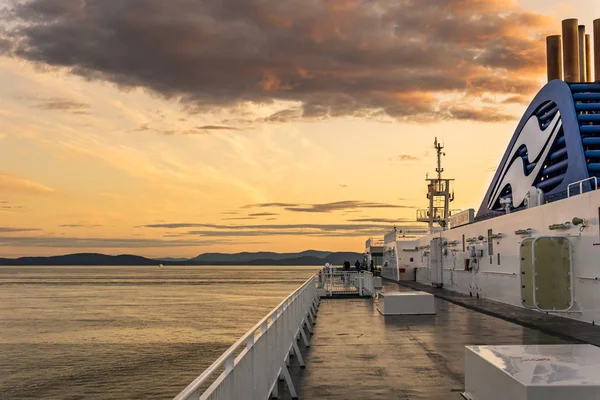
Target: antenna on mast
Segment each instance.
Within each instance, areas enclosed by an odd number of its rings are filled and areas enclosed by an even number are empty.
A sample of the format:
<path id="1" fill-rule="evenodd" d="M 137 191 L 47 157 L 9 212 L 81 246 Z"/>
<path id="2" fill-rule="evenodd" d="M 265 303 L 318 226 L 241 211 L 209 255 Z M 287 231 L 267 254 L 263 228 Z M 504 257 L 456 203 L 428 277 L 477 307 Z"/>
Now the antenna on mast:
<path id="1" fill-rule="evenodd" d="M 444 170 L 441 166 L 441 156 L 446 154 L 442 152 L 442 151 L 444 147 L 441 143 L 439 143 L 436 136 L 434 143 L 434 148 L 436 149 L 437 157 L 437 167 L 436 171 L 438 174 L 438 180 L 441 180 L 441 175 Z"/>
<path id="2" fill-rule="evenodd" d="M 426 180 L 428 183 L 428 190 L 427 197 L 429 201 L 429 205 L 428 209 L 421 210 L 417 210 L 417 221 L 422 222 L 427 222 L 429 226 L 429 231 L 433 232 L 434 223 L 439 224 L 444 230 L 448 225 L 448 217 L 450 216 L 449 203 L 454 200 L 454 192 L 450 190 L 450 183 L 454 179 L 442 179 L 442 173 L 444 170 L 441 165 L 442 157 L 446 155 L 443 151 L 444 145 L 438 141 L 437 136 L 434 141 L 434 147 L 437 157 L 437 178 L 430 178 L 426 175 Z"/>

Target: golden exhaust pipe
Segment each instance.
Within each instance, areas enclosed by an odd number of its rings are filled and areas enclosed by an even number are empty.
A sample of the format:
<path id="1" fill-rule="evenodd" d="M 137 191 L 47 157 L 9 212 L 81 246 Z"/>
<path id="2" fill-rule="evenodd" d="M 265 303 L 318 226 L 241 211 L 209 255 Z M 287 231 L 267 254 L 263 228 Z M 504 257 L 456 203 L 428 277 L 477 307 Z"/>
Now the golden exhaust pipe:
<path id="1" fill-rule="evenodd" d="M 585 38 L 585 25 L 578 25 L 578 41 L 579 63 L 579 72 L 580 82 L 587 82 L 586 75 L 586 61 Z"/>
<path id="2" fill-rule="evenodd" d="M 586 68 L 586 82 L 593 82 L 592 69 L 591 43 L 591 38 L 590 34 L 586 34 L 585 37 L 585 46 Z"/>
<path id="3" fill-rule="evenodd" d="M 562 51 L 562 39 L 560 35 L 553 35 L 546 38 L 547 56 L 547 72 L 548 82 L 555 79 L 563 79 Z"/>
<path id="4" fill-rule="evenodd" d="M 568 82 L 580 82 L 580 75 L 578 33 L 578 19 L 567 19 L 562 21 L 563 58 L 564 66 L 564 80 Z M 600 31 L 600 22 L 598 28 Z"/>
<path id="5" fill-rule="evenodd" d="M 594 43 L 594 58 L 595 66 L 594 64 L 595 76 L 595 81 L 600 81 L 600 19 L 596 19 L 593 23 Z"/>

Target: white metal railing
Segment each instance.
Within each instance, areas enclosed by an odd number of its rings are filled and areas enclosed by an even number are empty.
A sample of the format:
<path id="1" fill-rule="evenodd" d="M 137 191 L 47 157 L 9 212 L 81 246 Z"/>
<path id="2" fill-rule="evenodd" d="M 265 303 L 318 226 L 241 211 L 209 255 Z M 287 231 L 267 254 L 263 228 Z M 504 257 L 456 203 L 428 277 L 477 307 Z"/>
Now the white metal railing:
<path id="1" fill-rule="evenodd" d="M 325 288 L 328 296 L 342 295 L 373 296 L 375 292 L 372 273 L 364 271 L 348 271 L 331 268 L 326 268 L 324 275 L 324 279 L 321 286 Z"/>
<path id="2" fill-rule="evenodd" d="M 277 390 L 278 377 L 282 374 L 293 397 L 297 397 L 286 364 L 289 355 L 292 350 L 303 367 L 303 362 L 296 339 L 301 335 L 305 345 L 309 345 L 304 328 L 304 324 L 311 331 L 311 324 L 314 320 L 319 299 L 316 290 L 316 275 L 314 275 L 303 284 L 277 306 L 219 357 L 216 361 L 174 398 L 174 400 L 208 400 L 266 399 Z M 219 371 L 223 371 L 214 380 L 210 378 Z M 207 389 L 202 393 L 201 390 L 208 385 Z"/>
<path id="3" fill-rule="evenodd" d="M 590 184 L 590 190 L 597 190 L 598 188 L 598 182 L 597 177 L 593 176 L 582 180 L 568 184 L 567 194 L 569 198 L 570 196 L 571 198 L 571 188 L 574 187 L 578 186 L 579 188 L 579 193 L 576 194 L 580 194 L 584 193 L 584 186 L 583 186 L 588 180 Z"/>

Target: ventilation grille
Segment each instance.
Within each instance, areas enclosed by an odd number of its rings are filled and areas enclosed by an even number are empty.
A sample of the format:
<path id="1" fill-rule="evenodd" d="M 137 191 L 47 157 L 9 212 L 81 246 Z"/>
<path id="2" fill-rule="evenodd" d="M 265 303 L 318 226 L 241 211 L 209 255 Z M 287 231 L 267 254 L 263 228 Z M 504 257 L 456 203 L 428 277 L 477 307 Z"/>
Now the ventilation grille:
<path id="1" fill-rule="evenodd" d="M 600 84 L 581 83 L 583 84 L 573 84 L 569 85 L 572 93 L 580 129 L 581 138 L 589 176 L 593 176 L 600 177 Z"/>

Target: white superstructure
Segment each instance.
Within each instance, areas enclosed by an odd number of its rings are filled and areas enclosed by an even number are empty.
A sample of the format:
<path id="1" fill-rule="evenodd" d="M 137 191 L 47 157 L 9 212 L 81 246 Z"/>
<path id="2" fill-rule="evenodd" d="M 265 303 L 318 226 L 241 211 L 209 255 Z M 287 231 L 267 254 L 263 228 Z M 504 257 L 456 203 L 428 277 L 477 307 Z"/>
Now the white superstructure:
<path id="1" fill-rule="evenodd" d="M 409 235 L 393 231 L 385 235 L 382 276 L 394 280 L 412 280 L 474 296 L 490 299 L 517 306 L 551 312 L 575 319 L 595 323 L 600 320 L 600 190 L 587 191 L 570 189 L 565 199 L 539 205 L 533 201 L 529 201 L 529 208 L 473 223 L 473 210 L 466 210 L 448 218 L 450 228 L 419 236 Z M 597 179 L 593 176 L 588 182 L 576 183 L 572 187 L 586 184 L 597 190 Z"/>

